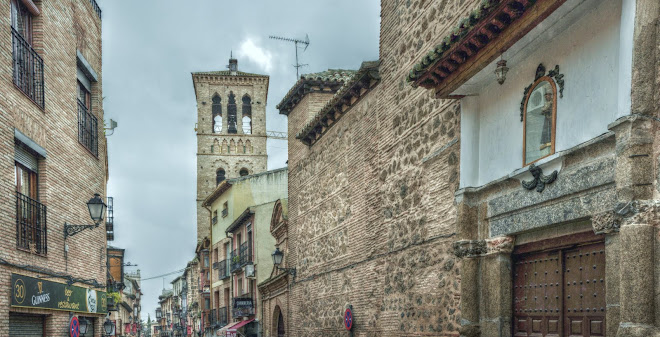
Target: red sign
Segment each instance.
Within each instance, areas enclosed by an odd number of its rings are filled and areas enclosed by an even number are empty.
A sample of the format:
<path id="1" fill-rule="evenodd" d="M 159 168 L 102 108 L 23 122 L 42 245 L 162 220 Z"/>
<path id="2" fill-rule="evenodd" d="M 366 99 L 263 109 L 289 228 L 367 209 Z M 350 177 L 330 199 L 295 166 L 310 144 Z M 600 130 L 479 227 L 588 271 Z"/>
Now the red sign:
<path id="1" fill-rule="evenodd" d="M 353 325 L 353 319 L 352 312 L 350 308 L 347 308 L 344 314 L 344 325 L 347 330 L 351 330 Z"/>
<path id="2" fill-rule="evenodd" d="M 79 337 L 80 333 L 80 328 L 79 321 L 77 316 L 74 316 L 71 318 L 69 330 L 70 332 L 70 337 Z"/>

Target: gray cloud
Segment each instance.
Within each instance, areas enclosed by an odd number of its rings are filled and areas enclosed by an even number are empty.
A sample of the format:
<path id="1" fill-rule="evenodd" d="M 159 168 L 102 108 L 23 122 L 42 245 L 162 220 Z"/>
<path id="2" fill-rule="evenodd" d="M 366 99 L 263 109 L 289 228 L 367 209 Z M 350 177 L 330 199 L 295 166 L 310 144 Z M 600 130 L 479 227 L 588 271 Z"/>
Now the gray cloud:
<path id="1" fill-rule="evenodd" d="M 110 244 L 126 249 L 127 261 L 139 264 L 143 278 L 181 269 L 193 257 L 196 243 L 195 197 L 196 191 L 196 142 L 194 130 L 196 119 L 196 107 L 190 72 L 225 70 L 231 50 L 238 56 L 239 70 L 263 74 L 267 63 L 258 51 L 268 55 L 271 66 L 267 113 L 267 130 L 286 131 L 286 119 L 274 108 L 295 81 L 294 44 L 267 39 L 270 34 L 303 39 L 307 33 L 312 43 L 305 52 L 300 51 L 301 63 L 309 64 L 301 73 L 322 71 L 329 68 L 357 69 L 362 61 L 378 59 L 380 3 L 374 0 L 252 1 L 193 0 L 187 1 L 160 0 L 97 0 L 103 11 L 103 88 L 105 117 L 117 120 L 120 124 L 115 133 L 108 138 L 110 171 L 109 196 L 115 197 L 115 241 Z M 149 312 L 153 318 L 163 280 L 143 281 L 143 317 Z M 268 140 L 269 170 L 285 166 L 287 152 L 286 141 Z M 165 280 L 166 288 L 175 276 L 167 276 Z M 252 48 L 245 48 L 246 41 L 250 41 Z"/>

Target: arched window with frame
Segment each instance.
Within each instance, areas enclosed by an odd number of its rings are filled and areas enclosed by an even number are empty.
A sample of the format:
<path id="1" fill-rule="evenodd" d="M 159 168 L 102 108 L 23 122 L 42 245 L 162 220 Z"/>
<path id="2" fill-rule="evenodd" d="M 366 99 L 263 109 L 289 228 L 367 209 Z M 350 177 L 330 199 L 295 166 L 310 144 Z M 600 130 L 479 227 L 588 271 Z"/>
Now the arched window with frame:
<path id="1" fill-rule="evenodd" d="M 222 133 L 222 113 L 221 98 L 216 92 L 212 98 L 212 117 L 213 129 L 213 133 Z"/>
<path id="2" fill-rule="evenodd" d="M 235 99 L 235 95 L 230 91 L 227 108 L 228 114 L 227 120 L 228 122 L 228 133 L 232 134 L 236 134 L 237 132 L 236 123 L 237 125 L 237 108 Z"/>
<path id="3" fill-rule="evenodd" d="M 249 170 L 246 168 L 241 168 L 239 172 L 240 177 L 241 176 L 245 176 L 249 175 Z"/>
<path id="4" fill-rule="evenodd" d="M 557 90 L 553 79 L 548 76 L 542 76 L 535 81 L 530 87 L 525 98 L 523 112 L 523 167 L 555 153 L 555 137 L 557 106 Z"/>

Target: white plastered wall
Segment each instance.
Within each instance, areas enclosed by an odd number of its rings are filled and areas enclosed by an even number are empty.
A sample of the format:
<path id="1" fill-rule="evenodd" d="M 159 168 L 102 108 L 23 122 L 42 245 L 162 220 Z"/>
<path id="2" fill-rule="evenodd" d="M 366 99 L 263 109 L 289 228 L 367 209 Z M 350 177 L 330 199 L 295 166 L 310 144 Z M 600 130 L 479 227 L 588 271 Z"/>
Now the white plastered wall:
<path id="1" fill-rule="evenodd" d="M 477 187 L 506 176 L 522 167 L 523 124 L 520 120 L 520 105 L 525 87 L 533 82 L 537 66 L 542 62 L 548 71 L 558 65 L 565 81 L 564 98 L 557 98 L 556 152 L 569 149 L 608 131 L 607 125 L 622 116 L 630 113 L 630 92 L 633 24 L 634 20 L 634 0 L 609 1 L 583 0 L 570 0 L 502 55 L 510 68 L 505 84 L 500 85 L 494 80 L 495 61 L 454 93 L 472 95 L 461 99 L 461 187 Z"/>

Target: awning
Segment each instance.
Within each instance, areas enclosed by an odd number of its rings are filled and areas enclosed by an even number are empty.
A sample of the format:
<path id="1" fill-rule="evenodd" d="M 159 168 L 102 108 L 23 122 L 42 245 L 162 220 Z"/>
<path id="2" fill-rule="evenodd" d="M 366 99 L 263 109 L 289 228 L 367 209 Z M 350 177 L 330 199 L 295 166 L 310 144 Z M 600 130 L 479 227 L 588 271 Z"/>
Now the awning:
<path id="1" fill-rule="evenodd" d="M 218 330 L 220 333 L 224 333 L 226 331 L 231 327 L 237 323 L 234 322 L 232 322 L 228 324 Z"/>
<path id="2" fill-rule="evenodd" d="M 226 331 L 230 332 L 236 332 L 238 329 L 251 322 L 255 320 L 253 319 L 248 319 L 250 320 L 245 320 L 238 323 L 231 327 Z"/>

